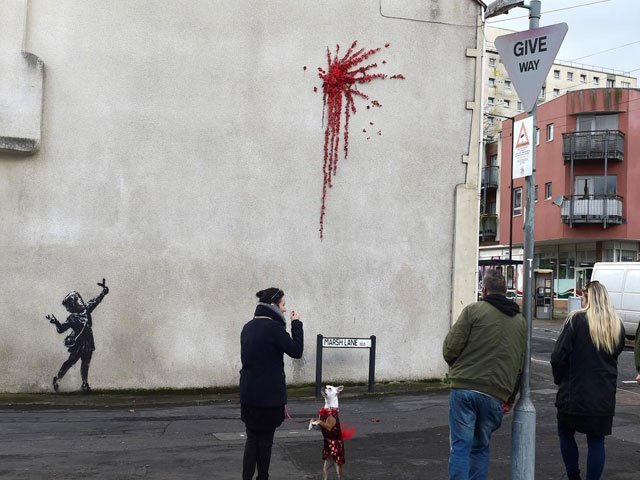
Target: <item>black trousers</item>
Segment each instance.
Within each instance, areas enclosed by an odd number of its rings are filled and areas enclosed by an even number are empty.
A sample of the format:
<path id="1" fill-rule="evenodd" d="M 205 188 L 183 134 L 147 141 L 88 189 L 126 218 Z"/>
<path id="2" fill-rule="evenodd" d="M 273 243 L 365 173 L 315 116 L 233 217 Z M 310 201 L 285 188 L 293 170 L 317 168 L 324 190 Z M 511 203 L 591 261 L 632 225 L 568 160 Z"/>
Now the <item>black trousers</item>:
<path id="1" fill-rule="evenodd" d="M 57 375 L 58 379 L 62 379 L 69 369 L 81 358 L 81 375 L 83 383 L 88 383 L 88 376 L 89 368 L 92 356 L 92 352 L 82 353 L 78 351 L 72 351 L 69 357 L 62 365 Z"/>
<path id="2" fill-rule="evenodd" d="M 242 480 L 252 480 L 257 466 L 258 475 L 256 480 L 268 480 L 269 476 L 269 470 L 273 441 L 275 430 L 257 432 L 247 429 L 247 441 L 246 439 L 243 461 L 243 467 Z"/>
<path id="3" fill-rule="evenodd" d="M 252 480 L 257 466 L 258 475 L 256 480 L 267 480 L 269 477 L 269 469 L 274 436 L 276 428 L 281 425 L 284 419 L 284 406 L 270 407 L 264 407 L 250 406 L 241 404 L 241 417 L 246 426 L 247 440 L 246 439 L 243 461 L 243 480 Z"/>

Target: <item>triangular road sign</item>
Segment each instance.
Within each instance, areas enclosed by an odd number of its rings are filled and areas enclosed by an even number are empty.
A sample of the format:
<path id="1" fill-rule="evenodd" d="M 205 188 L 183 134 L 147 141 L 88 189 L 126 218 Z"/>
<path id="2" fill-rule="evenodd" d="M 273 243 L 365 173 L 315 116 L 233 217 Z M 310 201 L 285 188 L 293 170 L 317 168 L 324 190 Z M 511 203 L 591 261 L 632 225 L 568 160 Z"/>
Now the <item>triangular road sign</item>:
<path id="1" fill-rule="evenodd" d="M 495 38 L 495 46 L 526 111 L 531 111 L 535 105 L 541 88 L 561 46 L 563 40 L 568 30 L 566 22 L 553 25 L 502 36 Z"/>
<path id="2" fill-rule="evenodd" d="M 522 123 L 519 134 L 518 135 L 516 143 L 516 148 L 520 148 L 529 145 L 529 140 L 525 124 L 523 123 Z"/>

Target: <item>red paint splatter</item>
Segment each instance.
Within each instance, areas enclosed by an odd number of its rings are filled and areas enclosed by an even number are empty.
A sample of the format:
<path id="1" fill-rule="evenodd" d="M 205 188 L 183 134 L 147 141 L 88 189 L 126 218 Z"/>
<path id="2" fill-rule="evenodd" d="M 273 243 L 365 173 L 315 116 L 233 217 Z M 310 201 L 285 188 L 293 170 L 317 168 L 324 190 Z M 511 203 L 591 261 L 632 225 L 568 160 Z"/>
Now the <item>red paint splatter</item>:
<path id="1" fill-rule="evenodd" d="M 349 135 L 349 125 L 350 115 L 356 115 L 355 96 L 369 101 L 369 96 L 362 92 L 358 86 L 379 79 L 389 78 L 388 74 L 378 73 L 367 73 L 371 70 L 378 67 L 377 63 L 363 65 L 369 58 L 379 52 L 381 48 L 367 50 L 363 48 L 356 50 L 357 41 L 354 41 L 343 57 L 339 56 L 340 46 L 336 45 L 335 56 L 327 47 L 327 70 L 318 67 L 319 76 L 323 81 L 323 99 L 326 111 L 327 121 L 325 132 L 323 167 L 324 180 L 322 194 L 322 202 L 320 218 L 320 238 L 323 238 L 324 219 L 326 211 L 326 202 L 327 190 L 332 187 L 332 180 L 337 172 L 342 113 L 344 104 L 344 124 L 343 143 L 344 159 L 348 157 Z M 383 106 L 376 100 L 371 100 L 371 106 L 379 107 Z M 397 79 L 404 79 L 403 75 L 397 74 L 390 78 Z M 386 43 L 384 48 L 388 48 L 390 44 Z"/>

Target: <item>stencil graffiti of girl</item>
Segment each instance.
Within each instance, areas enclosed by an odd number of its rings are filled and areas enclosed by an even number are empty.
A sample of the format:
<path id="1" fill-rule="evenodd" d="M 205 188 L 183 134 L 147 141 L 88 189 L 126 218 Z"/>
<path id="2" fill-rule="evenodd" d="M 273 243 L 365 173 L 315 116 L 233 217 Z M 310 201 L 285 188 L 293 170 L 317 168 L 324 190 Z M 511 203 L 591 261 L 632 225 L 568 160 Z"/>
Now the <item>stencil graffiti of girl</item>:
<path id="1" fill-rule="evenodd" d="M 91 389 L 88 383 L 88 371 L 93 352 L 95 348 L 92 326 L 92 320 L 91 313 L 108 293 L 110 292 L 104 279 L 97 285 L 103 288 L 99 295 L 85 303 L 78 292 L 72 291 L 63 299 L 62 304 L 70 314 L 65 323 L 61 324 L 53 314 L 45 316 L 55 326 L 59 334 L 70 329 L 74 332 L 66 337 L 64 342 L 70 354 L 68 359 L 63 363 L 57 375 L 53 377 L 53 388 L 57 393 L 59 388 L 59 382 L 74 364 L 81 359 L 82 392 L 91 394 Z"/>

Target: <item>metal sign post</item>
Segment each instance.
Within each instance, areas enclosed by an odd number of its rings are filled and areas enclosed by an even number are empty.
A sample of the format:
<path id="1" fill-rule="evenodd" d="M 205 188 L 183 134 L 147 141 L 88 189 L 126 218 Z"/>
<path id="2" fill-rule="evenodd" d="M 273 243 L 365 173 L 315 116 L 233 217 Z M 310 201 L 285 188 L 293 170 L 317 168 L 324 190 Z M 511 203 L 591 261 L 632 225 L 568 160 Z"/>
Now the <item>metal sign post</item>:
<path id="1" fill-rule="evenodd" d="M 373 335 L 368 338 L 340 337 L 327 337 L 317 334 L 316 361 L 316 370 L 315 397 L 321 397 L 322 372 L 323 348 L 350 348 L 369 349 L 369 362 L 368 391 L 374 393 L 375 377 L 375 365 L 376 343 L 376 336 Z"/>
<path id="2" fill-rule="evenodd" d="M 541 12 L 541 0 L 531 0 L 527 7 L 530 11 L 529 18 L 529 30 L 499 37 L 495 39 L 495 44 L 515 88 L 526 110 L 531 112 L 532 132 L 529 139 L 519 138 L 521 131 L 526 131 L 526 127 L 514 127 L 514 148 L 518 147 L 518 141 L 524 150 L 528 141 L 531 150 L 525 156 L 530 157 L 531 171 L 525 168 L 528 158 L 521 163 L 520 172 L 525 178 L 526 194 L 524 233 L 524 274 L 523 309 L 528 329 L 525 359 L 521 383 L 520 398 L 515 408 L 512 430 L 512 480 L 535 480 L 535 447 L 536 413 L 531 397 L 530 382 L 533 288 L 534 230 L 536 132 L 537 100 L 539 93 L 568 29 L 565 23 L 539 28 L 539 23 Z M 510 7 L 515 6 L 517 2 L 510 3 L 501 1 L 488 6 L 495 12 L 507 13 Z"/>

